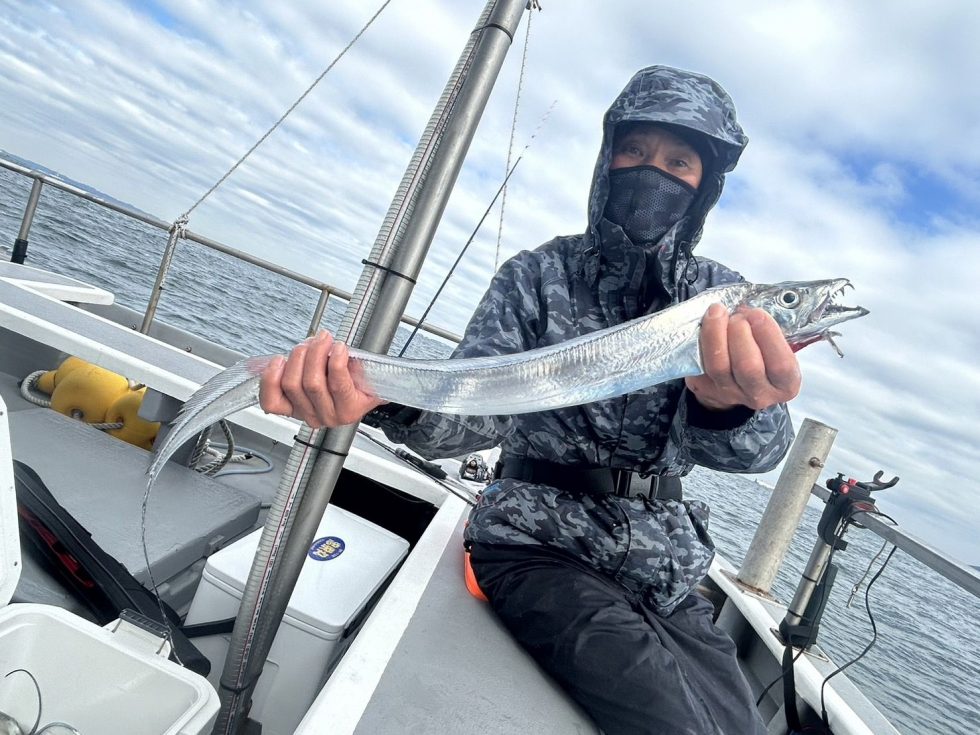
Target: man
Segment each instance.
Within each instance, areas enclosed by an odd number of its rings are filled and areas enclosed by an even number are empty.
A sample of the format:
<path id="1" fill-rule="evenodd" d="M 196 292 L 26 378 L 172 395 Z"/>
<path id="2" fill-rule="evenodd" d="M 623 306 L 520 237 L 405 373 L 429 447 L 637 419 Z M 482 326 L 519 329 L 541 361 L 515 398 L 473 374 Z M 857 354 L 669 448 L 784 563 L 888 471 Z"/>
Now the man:
<path id="1" fill-rule="evenodd" d="M 706 374 L 586 405 L 520 416 L 468 417 L 439 415 L 380 402 L 356 389 L 349 377 L 346 348 L 323 334 L 269 367 L 263 376 L 261 404 L 266 410 L 295 416 L 315 427 L 350 423 L 363 418 L 428 456 L 454 456 L 500 444 L 502 452 L 497 476 L 472 512 L 465 536 L 476 579 L 509 630 L 608 733 L 721 733 L 741 735 L 766 732 L 735 660 L 733 642 L 711 624 L 712 606 L 693 590 L 707 572 L 713 554 L 704 504 L 679 500 L 680 479 L 695 464 L 729 472 L 761 472 L 772 468 L 784 455 L 793 435 L 785 404 L 798 393 L 801 378 L 795 357 L 773 320 L 759 309 L 729 314 L 716 304 L 703 317 L 700 341 Z M 733 271 L 692 254 L 706 217 L 747 142 L 727 93 L 707 77 L 666 67 L 650 67 L 637 73 L 605 115 L 603 140 L 590 192 L 588 230 L 582 235 L 556 238 L 535 250 L 521 252 L 502 266 L 469 323 L 455 357 L 514 353 L 562 341 L 666 308 L 709 287 L 741 278 Z"/>

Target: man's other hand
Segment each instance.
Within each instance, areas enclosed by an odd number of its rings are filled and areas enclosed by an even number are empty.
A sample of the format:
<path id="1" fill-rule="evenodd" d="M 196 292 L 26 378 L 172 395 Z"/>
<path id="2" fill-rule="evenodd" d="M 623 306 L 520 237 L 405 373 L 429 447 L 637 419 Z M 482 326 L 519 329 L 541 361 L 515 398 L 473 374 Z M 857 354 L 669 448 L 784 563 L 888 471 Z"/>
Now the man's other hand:
<path id="1" fill-rule="evenodd" d="M 367 413 L 385 402 L 357 388 L 351 375 L 347 345 L 337 341 L 327 332 L 321 332 L 314 337 L 296 346 L 287 358 L 277 358 L 262 372 L 260 384 L 260 406 L 266 412 L 289 416 L 302 420 L 312 428 L 335 427 L 357 422 Z"/>
<path id="2" fill-rule="evenodd" d="M 801 375 L 796 357 L 775 321 L 763 309 L 741 309 L 730 315 L 719 303 L 708 308 L 701 324 L 700 345 L 704 375 L 685 378 L 687 387 L 704 407 L 713 410 L 726 410 L 740 405 L 759 410 L 790 401 L 798 395 L 801 385 Z"/>

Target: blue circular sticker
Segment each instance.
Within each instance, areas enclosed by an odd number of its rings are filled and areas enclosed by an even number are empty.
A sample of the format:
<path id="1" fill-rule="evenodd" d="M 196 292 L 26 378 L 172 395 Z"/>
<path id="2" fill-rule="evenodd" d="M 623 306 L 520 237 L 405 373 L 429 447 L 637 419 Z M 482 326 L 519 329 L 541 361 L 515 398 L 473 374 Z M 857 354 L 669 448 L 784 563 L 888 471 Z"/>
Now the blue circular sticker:
<path id="1" fill-rule="evenodd" d="M 309 558 L 318 561 L 325 561 L 333 559 L 339 556 L 345 550 L 345 543 L 341 538 L 329 536 L 315 540 L 309 550 L 308 554 Z"/>

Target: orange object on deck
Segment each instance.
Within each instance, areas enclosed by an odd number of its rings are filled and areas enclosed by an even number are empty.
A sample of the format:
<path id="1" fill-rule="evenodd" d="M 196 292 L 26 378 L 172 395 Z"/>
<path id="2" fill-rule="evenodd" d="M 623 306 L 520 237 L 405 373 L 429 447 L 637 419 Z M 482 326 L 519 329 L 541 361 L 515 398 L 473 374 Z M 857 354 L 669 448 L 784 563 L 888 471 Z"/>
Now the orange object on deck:
<path id="1" fill-rule="evenodd" d="M 469 551 L 464 551 L 464 576 L 466 587 L 470 594 L 481 601 L 488 602 L 488 599 L 479 586 L 472 568 L 471 564 Z"/>

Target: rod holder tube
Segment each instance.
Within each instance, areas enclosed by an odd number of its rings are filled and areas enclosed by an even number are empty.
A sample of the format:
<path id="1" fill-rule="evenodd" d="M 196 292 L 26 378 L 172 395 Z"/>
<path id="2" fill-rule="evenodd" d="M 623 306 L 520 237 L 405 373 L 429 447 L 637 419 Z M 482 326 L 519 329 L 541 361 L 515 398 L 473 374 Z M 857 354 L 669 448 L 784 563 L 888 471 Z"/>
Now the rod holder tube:
<path id="1" fill-rule="evenodd" d="M 800 623 L 815 589 L 817 585 L 821 580 L 830 557 L 831 546 L 819 540 L 814 546 L 793 599 L 788 608 L 784 619 L 785 623 L 792 626 Z"/>
<path id="2" fill-rule="evenodd" d="M 29 235 L 43 186 L 43 181 L 34 178 L 18 234 L 15 242 L 10 261 L 21 265 L 25 262 L 29 239 Z"/>
<path id="3" fill-rule="evenodd" d="M 29 244 L 28 240 L 20 238 L 16 238 L 11 254 L 10 262 L 23 265 L 26 259 L 27 249 Z"/>
<path id="4" fill-rule="evenodd" d="M 818 479 L 837 434 L 837 430 L 807 417 L 803 423 L 788 456 L 737 576 L 738 581 L 747 587 L 765 594 L 769 593 L 800 521 L 813 486 Z"/>

